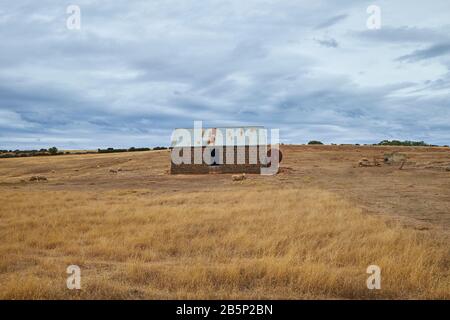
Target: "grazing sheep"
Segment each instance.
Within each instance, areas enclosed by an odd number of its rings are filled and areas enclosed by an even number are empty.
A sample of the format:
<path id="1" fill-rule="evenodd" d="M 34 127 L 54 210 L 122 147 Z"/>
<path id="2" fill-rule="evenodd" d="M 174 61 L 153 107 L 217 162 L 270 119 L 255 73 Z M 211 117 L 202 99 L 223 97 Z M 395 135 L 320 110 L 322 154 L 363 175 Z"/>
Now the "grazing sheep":
<path id="1" fill-rule="evenodd" d="M 390 164 L 401 163 L 407 160 L 407 156 L 404 154 L 396 152 L 391 152 L 393 153 L 388 153 L 384 155 L 384 161 L 386 164 Z"/>
<path id="2" fill-rule="evenodd" d="M 364 158 L 360 159 L 358 164 L 359 164 L 360 167 L 367 167 L 372 166 L 372 165 L 368 159 L 367 158 Z"/>
<path id="3" fill-rule="evenodd" d="M 242 181 L 246 179 L 246 177 L 245 172 L 244 174 L 234 175 L 232 175 L 232 180 L 235 181 Z"/>

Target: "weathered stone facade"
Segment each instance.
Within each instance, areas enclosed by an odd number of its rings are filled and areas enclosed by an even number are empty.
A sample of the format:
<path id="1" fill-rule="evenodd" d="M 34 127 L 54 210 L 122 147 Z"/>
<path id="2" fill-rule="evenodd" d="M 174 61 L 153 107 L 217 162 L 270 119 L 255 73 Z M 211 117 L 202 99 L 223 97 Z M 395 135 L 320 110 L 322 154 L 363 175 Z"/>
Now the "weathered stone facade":
<path id="1" fill-rule="evenodd" d="M 214 148 L 208 147 L 194 147 L 174 148 L 170 151 L 180 155 L 187 149 L 190 149 L 191 159 L 186 163 L 176 164 L 171 160 L 170 174 L 197 174 L 220 173 L 250 173 L 259 174 L 263 165 L 260 160 L 260 150 L 265 156 L 267 148 L 266 146 L 232 146 L 230 147 L 218 147 Z M 194 157 L 194 153 L 201 151 L 201 155 L 205 152 L 206 148 L 209 148 L 206 152 L 210 153 L 214 149 L 212 164 L 207 163 L 201 156 L 202 163 L 195 164 Z M 222 152 L 223 157 L 220 156 Z"/>

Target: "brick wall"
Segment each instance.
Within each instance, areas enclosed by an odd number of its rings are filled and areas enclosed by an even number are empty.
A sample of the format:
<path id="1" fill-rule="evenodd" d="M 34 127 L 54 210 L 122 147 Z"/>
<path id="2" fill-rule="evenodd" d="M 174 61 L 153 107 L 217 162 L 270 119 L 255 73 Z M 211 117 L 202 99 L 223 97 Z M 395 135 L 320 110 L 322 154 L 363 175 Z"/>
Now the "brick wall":
<path id="1" fill-rule="evenodd" d="M 220 163 L 217 165 L 209 165 L 202 157 L 205 147 L 190 147 L 190 163 L 174 164 L 171 160 L 171 166 L 170 170 L 171 174 L 196 174 L 219 173 L 252 173 L 259 174 L 262 166 L 259 157 L 259 148 L 264 148 L 266 151 L 266 146 L 260 147 L 251 147 L 247 146 L 243 147 L 233 146 L 234 147 L 219 148 L 215 148 L 216 156 L 216 161 Z M 201 148 L 201 153 L 200 157 L 202 160 L 202 164 L 195 164 L 194 162 L 195 152 L 199 153 Z M 178 154 L 183 155 L 183 154 L 179 147 L 172 150 Z M 213 148 L 209 147 L 207 153 L 210 154 Z M 223 164 L 220 164 L 221 152 L 222 154 Z M 184 155 L 188 158 L 188 152 Z"/>

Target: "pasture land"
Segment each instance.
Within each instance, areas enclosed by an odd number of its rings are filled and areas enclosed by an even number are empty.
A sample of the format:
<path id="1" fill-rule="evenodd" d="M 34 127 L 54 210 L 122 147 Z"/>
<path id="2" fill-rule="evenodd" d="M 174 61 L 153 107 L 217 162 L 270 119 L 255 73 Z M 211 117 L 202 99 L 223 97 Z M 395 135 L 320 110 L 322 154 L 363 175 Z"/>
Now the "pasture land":
<path id="1" fill-rule="evenodd" d="M 230 175 L 197 175 L 173 176 L 168 174 L 169 151 L 74 155 L 10 159 L 0 159 L 0 299 L 86 299 L 153 299 L 186 298 L 190 299 L 251 298 L 295 299 L 310 298 L 328 299 L 341 298 L 359 299 L 388 298 L 450 299 L 450 171 L 450 149 L 420 147 L 284 146 L 281 173 L 275 176 L 248 175 L 245 181 L 233 182 Z M 384 154 L 396 150 L 405 154 L 408 160 L 400 171 L 397 165 L 358 167 L 360 158 L 382 159 Z M 73 264 L 81 267 L 81 290 L 67 290 L 66 285 L 66 267 Z M 372 264 L 380 266 L 382 271 L 381 290 L 368 290 L 366 268 Z M 30 182 L 30 176 L 45 176 L 48 181 Z"/>

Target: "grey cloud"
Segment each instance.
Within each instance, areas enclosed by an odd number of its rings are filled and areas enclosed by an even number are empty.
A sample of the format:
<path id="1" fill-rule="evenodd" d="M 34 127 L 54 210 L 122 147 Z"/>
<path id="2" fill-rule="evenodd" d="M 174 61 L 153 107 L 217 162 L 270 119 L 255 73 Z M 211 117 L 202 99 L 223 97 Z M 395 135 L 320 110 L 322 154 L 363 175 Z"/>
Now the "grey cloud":
<path id="1" fill-rule="evenodd" d="M 447 43 L 442 43 L 433 45 L 425 49 L 416 50 L 413 52 L 409 54 L 398 57 L 396 61 L 416 62 L 414 61 L 424 60 L 450 54 L 450 42 Z"/>
<path id="2" fill-rule="evenodd" d="M 410 76 L 383 80 L 391 85 L 372 83 L 362 75 L 364 82 L 355 77 L 366 63 L 369 68 L 373 61 L 379 61 L 379 74 L 389 71 L 392 54 L 380 42 L 396 45 L 407 41 L 413 44 L 444 42 L 445 28 L 425 29 L 413 26 L 395 26 L 361 44 L 361 38 L 353 36 L 366 25 L 355 12 L 365 15 L 365 8 L 356 0 L 311 4 L 298 1 L 216 1 L 201 3 L 194 1 L 147 1 L 98 3 L 86 0 L 78 1 L 82 11 L 82 29 L 76 33 L 65 29 L 65 5 L 49 0 L 24 2 L 5 5 L 0 14 L 0 37 L 3 41 L 0 56 L 0 148 L 24 148 L 56 146 L 60 148 L 81 148 L 141 146 L 168 144 L 171 128 L 192 126 L 192 120 L 204 120 L 205 125 L 232 125 L 255 124 L 281 128 L 281 140 L 296 143 L 318 138 L 330 142 L 375 142 L 384 138 L 425 139 L 432 143 L 446 142 L 450 137 L 450 132 L 442 119 L 449 116 L 449 94 L 442 92 L 439 98 L 430 93 L 445 87 L 447 79 L 430 70 L 427 84 L 408 83 Z M 325 50 L 317 45 L 333 48 L 340 46 L 336 38 L 346 46 L 339 50 Z M 423 105 L 441 116 L 429 117 Z M 411 64 L 401 64 L 407 70 L 417 62 L 411 60 Z M 402 5 L 391 10 L 405 10 Z"/>
<path id="3" fill-rule="evenodd" d="M 336 24 L 346 19 L 349 16 L 346 14 L 341 14 L 332 17 L 322 22 L 315 27 L 315 29 L 322 29 L 327 28 Z"/>
<path id="4" fill-rule="evenodd" d="M 397 44 L 406 42 L 415 43 L 431 43 L 445 40 L 450 38 L 448 34 L 450 31 L 447 27 L 443 30 L 439 30 L 431 28 L 423 28 L 403 26 L 402 27 L 384 26 L 380 29 L 376 30 L 368 30 L 353 32 L 352 34 L 361 40 L 383 42 Z"/>
<path id="5" fill-rule="evenodd" d="M 337 41 L 333 38 L 328 38 L 326 39 L 315 39 L 316 42 L 323 46 L 333 48 L 337 48 L 339 45 Z"/>

